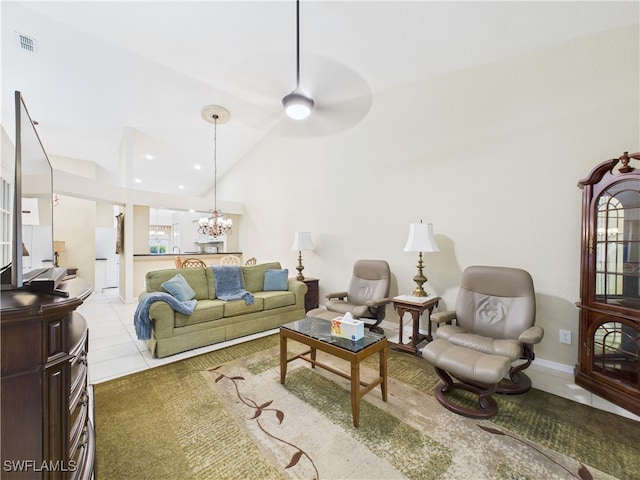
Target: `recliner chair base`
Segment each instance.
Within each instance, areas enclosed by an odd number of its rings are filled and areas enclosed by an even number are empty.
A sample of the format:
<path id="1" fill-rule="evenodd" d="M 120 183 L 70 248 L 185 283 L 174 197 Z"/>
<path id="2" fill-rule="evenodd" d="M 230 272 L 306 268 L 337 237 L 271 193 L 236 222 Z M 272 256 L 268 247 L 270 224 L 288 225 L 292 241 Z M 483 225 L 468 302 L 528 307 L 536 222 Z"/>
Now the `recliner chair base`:
<path id="1" fill-rule="evenodd" d="M 378 325 L 381 323 L 382 319 L 376 319 L 374 324 L 369 324 L 365 322 L 365 324 L 369 330 L 375 333 L 383 334 L 384 335 L 385 333 L 383 328 Z"/>
<path id="2" fill-rule="evenodd" d="M 439 384 L 435 387 L 434 394 L 439 403 L 452 412 L 471 418 L 484 419 L 492 417 L 498 413 L 498 405 L 495 399 L 491 395 L 496 392 L 497 385 L 487 385 L 473 384 L 460 381 L 455 383 L 451 376 L 445 371 L 435 366 L 436 374 L 445 381 Z M 467 407 L 457 404 L 448 398 L 446 393 L 456 389 L 461 389 L 478 395 L 476 408 Z"/>
<path id="3" fill-rule="evenodd" d="M 526 392 L 532 388 L 532 380 L 523 372 L 510 373 L 510 379 L 505 379 L 498 384 L 496 391 L 501 394 L 510 395 L 521 394 Z"/>

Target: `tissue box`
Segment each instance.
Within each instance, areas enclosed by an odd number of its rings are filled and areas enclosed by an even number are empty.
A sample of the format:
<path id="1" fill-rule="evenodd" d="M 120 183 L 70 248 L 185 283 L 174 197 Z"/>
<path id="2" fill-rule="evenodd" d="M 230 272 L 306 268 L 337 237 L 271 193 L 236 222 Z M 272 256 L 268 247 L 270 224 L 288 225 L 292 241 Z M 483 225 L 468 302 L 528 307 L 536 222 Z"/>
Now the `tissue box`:
<path id="1" fill-rule="evenodd" d="M 364 323 L 365 322 L 353 319 L 346 319 L 343 317 L 338 317 L 331 320 L 331 335 L 353 340 L 358 340 L 364 337 Z"/>

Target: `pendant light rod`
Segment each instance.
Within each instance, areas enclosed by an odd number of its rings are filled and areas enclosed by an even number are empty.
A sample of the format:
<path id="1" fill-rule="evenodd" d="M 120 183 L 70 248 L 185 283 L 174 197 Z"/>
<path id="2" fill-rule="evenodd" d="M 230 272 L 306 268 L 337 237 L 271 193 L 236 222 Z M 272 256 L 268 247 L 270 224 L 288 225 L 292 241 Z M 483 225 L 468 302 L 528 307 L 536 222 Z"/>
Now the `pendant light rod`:
<path id="1" fill-rule="evenodd" d="M 300 120 L 308 117 L 314 106 L 314 102 L 312 98 L 308 97 L 300 88 L 300 0 L 296 0 L 296 88 L 282 99 L 282 103 L 285 109 L 286 114 L 293 119 Z"/>
<path id="2" fill-rule="evenodd" d="M 214 205 L 209 218 L 201 218 L 199 221 L 198 233 L 208 235 L 216 238 L 220 235 L 224 235 L 231 232 L 232 228 L 232 220 L 225 217 L 224 213 L 217 208 L 217 125 L 226 123 L 230 117 L 230 112 L 223 107 L 216 105 L 207 105 L 201 110 L 201 114 L 204 120 L 214 124 L 213 154 L 214 166 L 214 185 L 213 187 Z"/>
<path id="3" fill-rule="evenodd" d="M 217 211 L 217 122 L 219 118 L 219 114 L 213 114 L 212 117 L 214 121 L 214 180 L 214 211 Z"/>
<path id="4" fill-rule="evenodd" d="M 299 89 L 300 83 L 300 35 L 299 31 L 300 27 L 299 22 L 300 24 L 299 7 L 300 9 L 299 0 L 296 0 L 296 89 Z"/>

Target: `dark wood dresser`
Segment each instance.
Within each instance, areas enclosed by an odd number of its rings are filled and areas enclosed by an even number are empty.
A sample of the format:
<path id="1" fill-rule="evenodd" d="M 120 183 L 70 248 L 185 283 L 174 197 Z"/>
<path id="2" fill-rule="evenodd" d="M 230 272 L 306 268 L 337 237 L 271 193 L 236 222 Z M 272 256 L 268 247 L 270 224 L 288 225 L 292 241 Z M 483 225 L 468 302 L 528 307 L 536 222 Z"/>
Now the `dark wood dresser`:
<path id="1" fill-rule="evenodd" d="M 92 284 L 75 277 L 60 283 L 59 289 L 68 293 L 68 297 L 17 290 L 2 292 L 0 325 L 1 357 L 1 479 L 89 479 L 93 474 L 95 439 L 89 413 L 88 368 L 87 362 L 88 344 L 88 329 L 86 321 L 76 310 L 93 290 Z"/>

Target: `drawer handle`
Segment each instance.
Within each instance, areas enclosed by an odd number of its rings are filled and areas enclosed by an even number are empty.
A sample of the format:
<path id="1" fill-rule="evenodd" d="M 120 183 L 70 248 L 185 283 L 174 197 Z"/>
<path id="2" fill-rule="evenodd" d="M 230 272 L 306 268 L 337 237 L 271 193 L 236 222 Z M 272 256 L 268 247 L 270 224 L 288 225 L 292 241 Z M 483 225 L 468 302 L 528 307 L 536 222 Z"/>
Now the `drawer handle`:
<path id="1" fill-rule="evenodd" d="M 86 406 L 88 404 L 89 398 L 89 397 L 86 391 L 84 391 L 79 401 L 78 400 L 78 405 Z"/>

